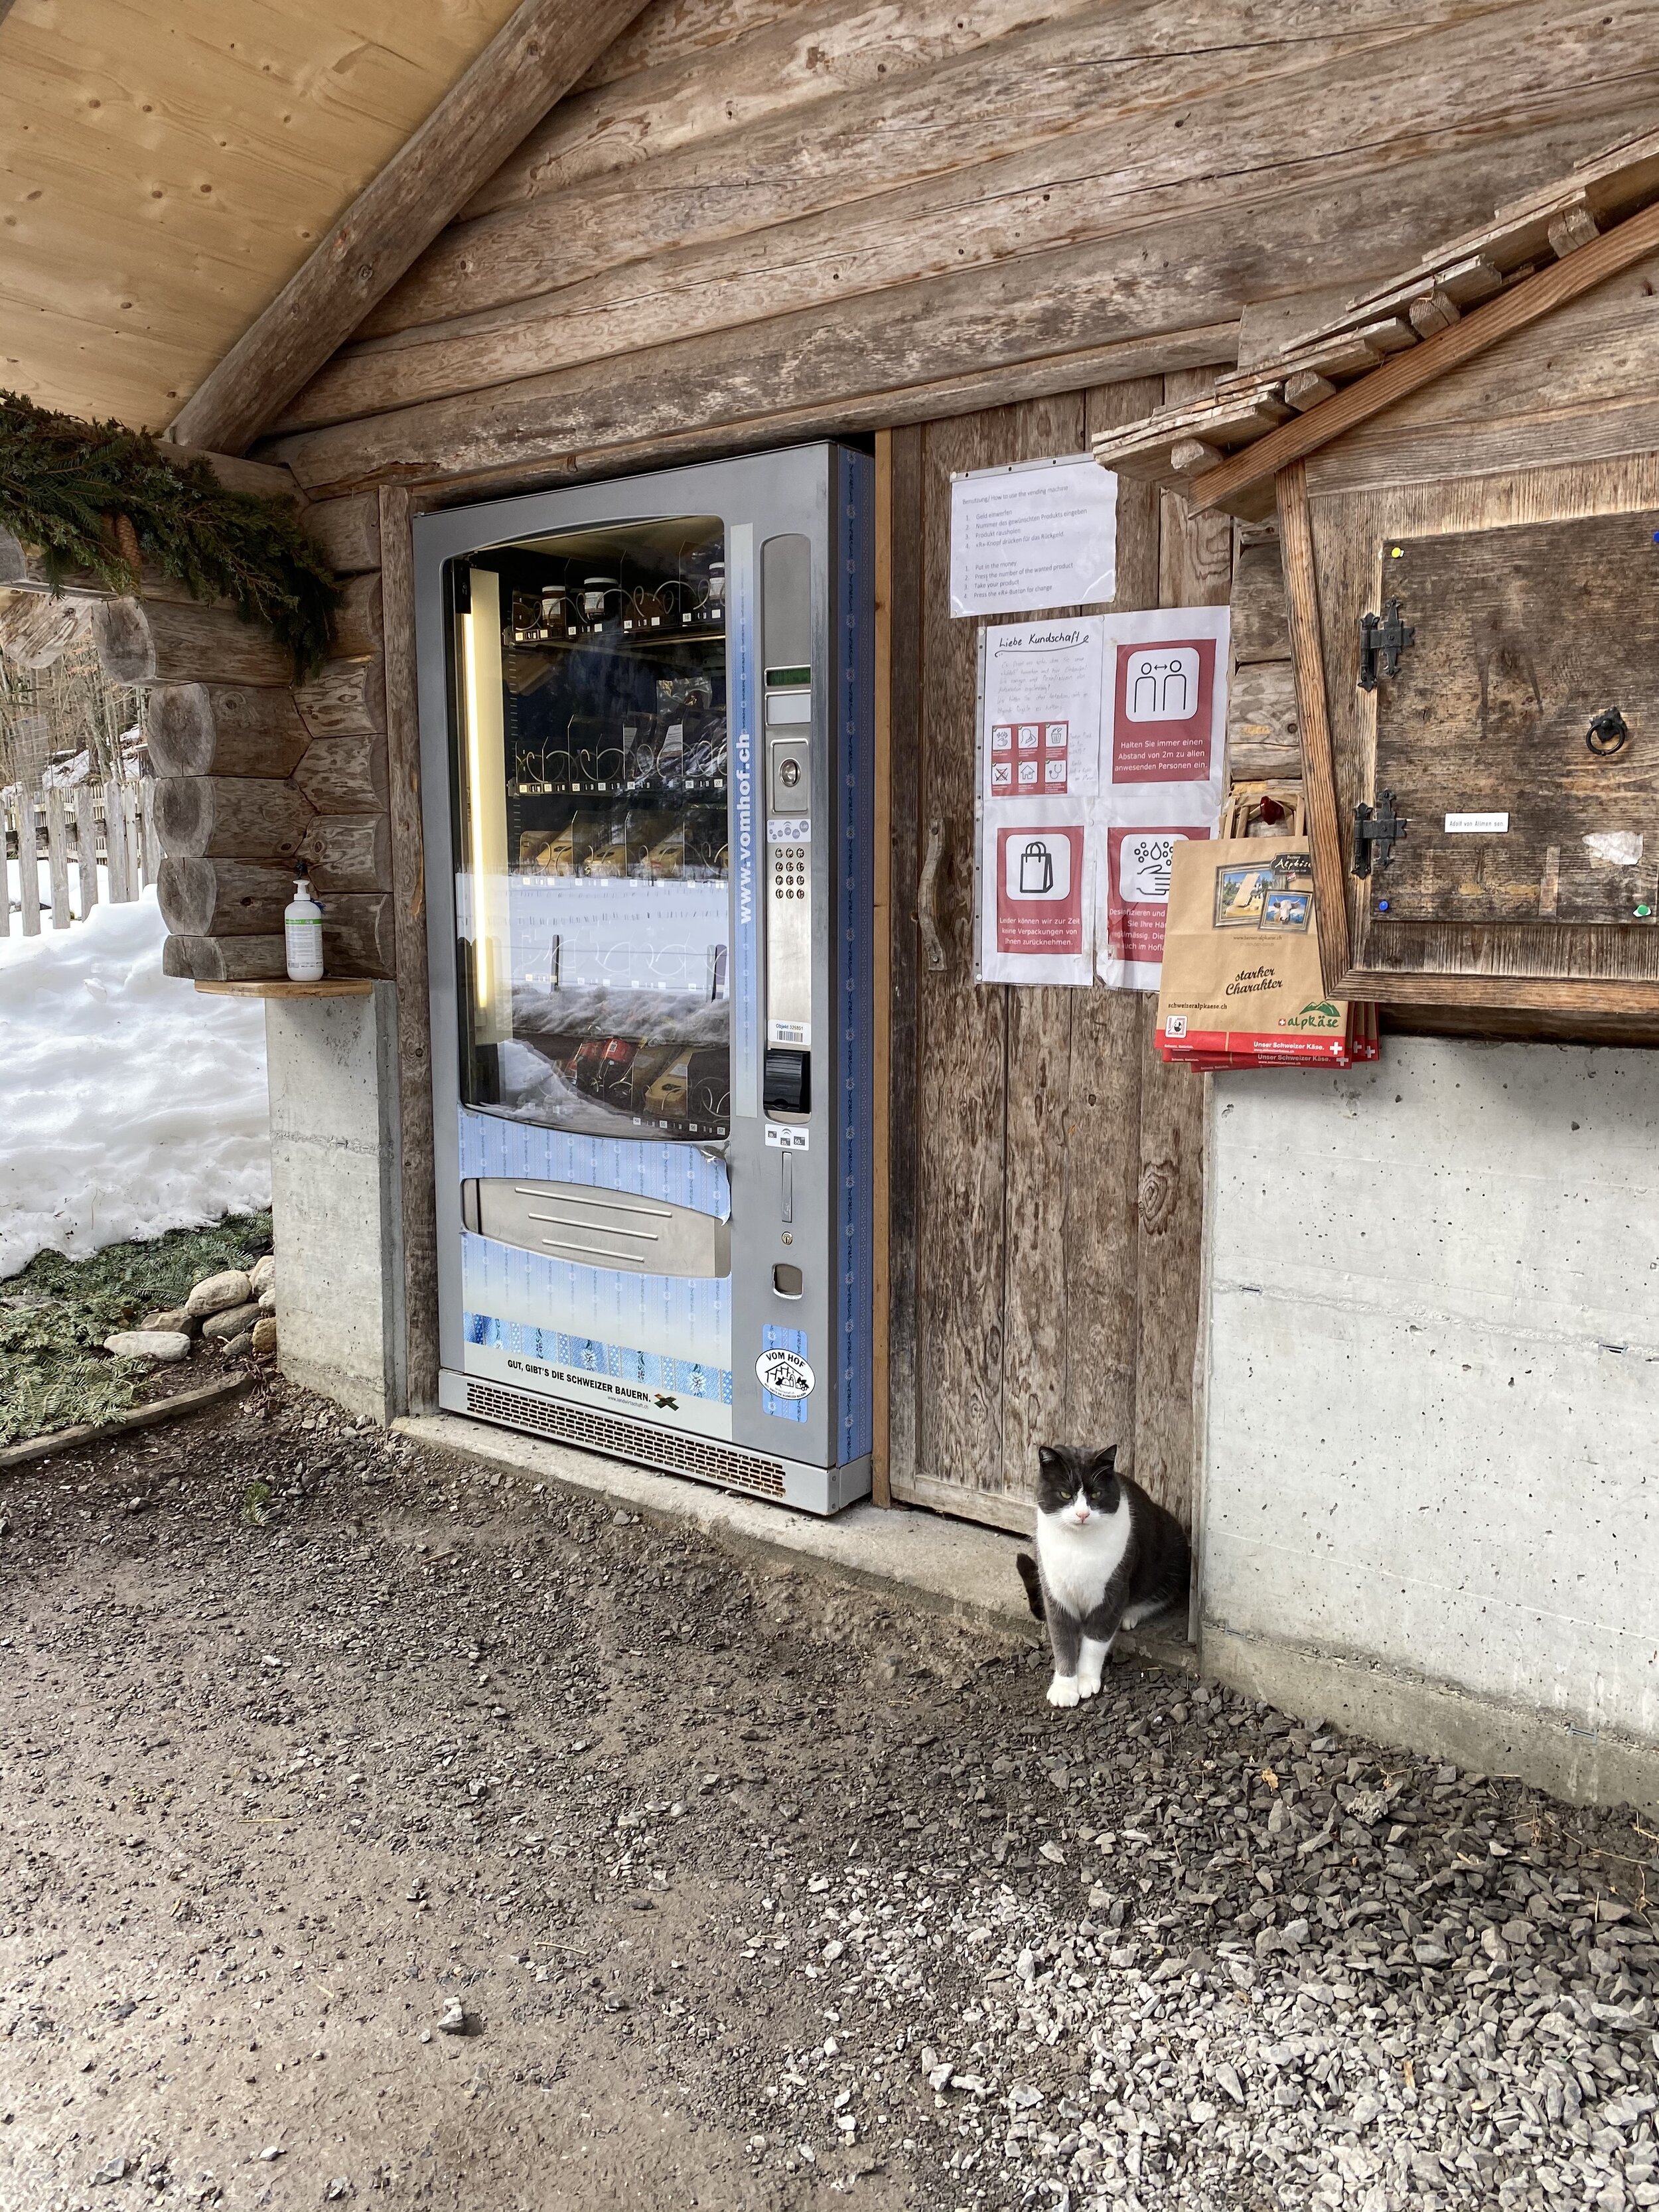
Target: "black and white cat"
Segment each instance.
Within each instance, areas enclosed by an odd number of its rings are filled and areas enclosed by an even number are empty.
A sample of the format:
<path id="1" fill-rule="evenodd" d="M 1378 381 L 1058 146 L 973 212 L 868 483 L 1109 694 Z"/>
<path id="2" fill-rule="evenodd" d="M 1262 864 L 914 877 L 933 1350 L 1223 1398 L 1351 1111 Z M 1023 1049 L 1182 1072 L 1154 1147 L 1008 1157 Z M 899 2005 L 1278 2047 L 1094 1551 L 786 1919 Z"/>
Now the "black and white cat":
<path id="1" fill-rule="evenodd" d="M 1036 1519 L 1036 1561 L 1022 1553 L 1017 1559 L 1032 1613 L 1048 1626 L 1055 1668 L 1047 1698 L 1055 1706 L 1070 1707 L 1098 1693 L 1110 1649 L 1120 1626 L 1133 1626 L 1177 1601 L 1188 1590 L 1190 1569 L 1188 1541 L 1178 1522 L 1115 1466 L 1118 1448 L 1042 1447 L 1039 1450 L 1038 1508 Z"/>

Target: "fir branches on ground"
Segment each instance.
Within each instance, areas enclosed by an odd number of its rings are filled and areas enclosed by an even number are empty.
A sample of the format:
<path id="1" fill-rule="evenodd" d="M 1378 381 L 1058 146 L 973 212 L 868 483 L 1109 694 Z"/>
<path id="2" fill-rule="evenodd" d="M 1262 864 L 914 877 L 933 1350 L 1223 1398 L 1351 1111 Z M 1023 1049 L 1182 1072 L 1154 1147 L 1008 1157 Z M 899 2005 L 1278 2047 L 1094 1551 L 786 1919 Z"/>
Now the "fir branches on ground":
<path id="1" fill-rule="evenodd" d="M 0 391 L 0 525 L 40 551 L 54 589 L 79 572 L 114 592 L 137 592 L 139 561 L 147 560 L 200 600 L 229 599 L 245 620 L 263 622 L 293 652 L 299 676 L 313 673 L 328 650 L 330 617 L 339 599 L 339 588 L 325 562 L 303 531 L 292 503 L 228 489 L 202 458 L 173 458 L 152 434 L 112 422 L 92 423 L 41 408 L 21 395 Z"/>

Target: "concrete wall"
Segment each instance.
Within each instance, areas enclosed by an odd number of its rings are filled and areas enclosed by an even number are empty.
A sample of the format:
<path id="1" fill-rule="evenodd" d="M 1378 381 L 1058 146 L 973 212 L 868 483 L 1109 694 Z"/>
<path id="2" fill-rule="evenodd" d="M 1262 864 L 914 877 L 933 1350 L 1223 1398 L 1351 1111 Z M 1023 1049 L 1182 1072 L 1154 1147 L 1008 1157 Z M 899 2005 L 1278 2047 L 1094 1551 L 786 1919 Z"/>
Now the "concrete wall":
<path id="1" fill-rule="evenodd" d="M 391 983 L 375 983 L 370 995 L 266 1000 L 274 1230 L 277 1266 L 279 1364 L 290 1378 L 385 1423 L 404 1409 L 406 1398 L 396 1073 L 396 994 Z"/>
<path id="2" fill-rule="evenodd" d="M 1273 1073 L 1214 1078 L 1209 1103 L 1206 1398 L 1203 1474 L 1201 1641 L 1204 1669 L 1297 1709 L 1492 1771 L 1522 1772 L 1568 1796 L 1659 1802 L 1659 1053 L 1389 1038 L 1380 1065 L 1341 1074 Z"/>

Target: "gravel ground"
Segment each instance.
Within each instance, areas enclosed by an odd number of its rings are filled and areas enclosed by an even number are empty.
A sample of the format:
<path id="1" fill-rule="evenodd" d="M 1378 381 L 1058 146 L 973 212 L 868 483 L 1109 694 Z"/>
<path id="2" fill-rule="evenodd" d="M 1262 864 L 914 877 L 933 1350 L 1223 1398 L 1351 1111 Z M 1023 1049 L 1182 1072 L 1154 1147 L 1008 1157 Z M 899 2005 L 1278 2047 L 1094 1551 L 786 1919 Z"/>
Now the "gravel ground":
<path id="1" fill-rule="evenodd" d="M 1005 2208 L 1600 2207 L 1656 2204 L 1654 1938 L 1644 1903 L 1656 1838 L 1641 1820 L 1566 1809 L 1522 1786 L 1393 1754 L 1174 1678 L 1121 1666 L 1092 1706 L 1051 1714 L 1042 1659 L 822 1582 L 353 1427 L 301 1394 L 269 1384 L 222 1413 L 26 1471 L 0 1492 L 0 2203 L 8 2212 L 149 2205 L 631 2208 Z"/>

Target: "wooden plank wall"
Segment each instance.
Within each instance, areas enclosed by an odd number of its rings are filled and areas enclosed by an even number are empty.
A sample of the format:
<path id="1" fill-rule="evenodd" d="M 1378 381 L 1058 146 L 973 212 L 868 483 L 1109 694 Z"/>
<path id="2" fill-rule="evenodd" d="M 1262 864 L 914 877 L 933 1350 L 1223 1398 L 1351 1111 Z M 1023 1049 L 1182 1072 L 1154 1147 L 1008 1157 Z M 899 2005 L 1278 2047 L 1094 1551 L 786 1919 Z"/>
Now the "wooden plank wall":
<path id="1" fill-rule="evenodd" d="M 890 426 L 1224 357 L 1243 307 L 1334 282 L 1357 289 L 1652 118 L 1659 69 L 1652 6 L 1632 0 L 1057 0 L 1037 21 L 1014 0 L 875 13 L 861 0 L 659 0 L 581 90 L 557 107 L 289 408 L 274 449 L 316 493 L 383 479 L 585 471 L 836 428 Z"/>
<path id="2" fill-rule="evenodd" d="M 1139 1479 L 1184 1518 L 1190 1514 L 1202 1194 L 1201 1084 L 1189 1071 L 1164 1067 L 1152 1045 L 1155 999 L 1124 992 L 976 986 L 973 980 L 971 896 L 976 624 L 949 616 L 949 498 L 951 471 L 1086 448 L 1088 436 L 1186 392 L 1176 377 L 1098 388 L 902 431 L 893 437 L 894 631 L 917 642 L 895 662 L 893 691 L 890 1478 L 895 1495 L 1009 1526 L 1028 1526 L 1038 1444 L 1048 1442 L 1131 1443 Z M 1232 523 L 1191 515 L 1180 496 L 1125 481 L 1118 520 L 1118 609 L 1224 602 L 1232 576 Z M 948 964 L 939 975 L 921 966 L 915 916 L 922 854 L 933 820 L 942 823 L 945 855 L 937 915 Z"/>

